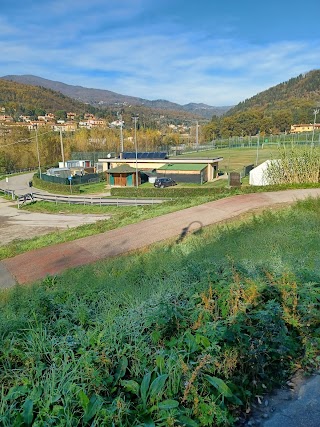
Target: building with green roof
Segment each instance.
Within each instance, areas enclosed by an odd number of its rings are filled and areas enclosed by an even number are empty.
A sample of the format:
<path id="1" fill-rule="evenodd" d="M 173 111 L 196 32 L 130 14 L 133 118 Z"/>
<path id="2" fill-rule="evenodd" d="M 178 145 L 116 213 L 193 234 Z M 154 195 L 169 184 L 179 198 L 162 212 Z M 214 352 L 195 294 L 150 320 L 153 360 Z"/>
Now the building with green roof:
<path id="1" fill-rule="evenodd" d="M 208 181 L 212 181 L 217 177 L 219 162 L 224 159 L 220 157 L 212 158 L 189 158 L 185 157 L 175 158 L 154 158 L 148 156 L 154 153 L 142 153 L 146 156 L 141 156 L 138 152 L 136 158 L 108 158 L 98 160 L 103 170 L 109 174 L 111 170 L 114 178 L 113 184 L 110 180 L 110 185 L 136 185 L 131 183 L 133 178 L 129 178 L 125 181 L 123 177 L 114 175 L 118 173 L 122 174 L 127 173 L 129 177 L 132 170 L 125 169 L 130 167 L 134 170 L 139 170 L 139 183 L 142 175 L 150 173 L 156 174 L 157 177 L 170 177 L 177 182 L 192 183 L 196 183 L 201 184 Z M 122 169 L 116 169 L 121 166 L 125 167 Z"/>

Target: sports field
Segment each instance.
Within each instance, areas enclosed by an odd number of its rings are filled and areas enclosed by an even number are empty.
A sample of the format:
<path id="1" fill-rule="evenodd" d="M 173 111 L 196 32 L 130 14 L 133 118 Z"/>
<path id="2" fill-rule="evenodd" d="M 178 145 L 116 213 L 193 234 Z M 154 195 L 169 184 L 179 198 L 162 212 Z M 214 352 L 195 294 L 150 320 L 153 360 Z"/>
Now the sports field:
<path id="1" fill-rule="evenodd" d="M 219 163 L 219 169 L 225 172 L 234 171 L 241 171 L 244 166 L 251 164 L 260 164 L 266 160 L 278 157 L 278 147 L 275 145 L 270 145 L 264 144 L 263 148 L 259 147 L 259 149 L 250 147 L 244 147 L 217 149 L 196 152 L 185 154 L 178 156 L 179 158 L 184 157 L 206 157 L 208 158 L 223 157 L 223 161 Z"/>

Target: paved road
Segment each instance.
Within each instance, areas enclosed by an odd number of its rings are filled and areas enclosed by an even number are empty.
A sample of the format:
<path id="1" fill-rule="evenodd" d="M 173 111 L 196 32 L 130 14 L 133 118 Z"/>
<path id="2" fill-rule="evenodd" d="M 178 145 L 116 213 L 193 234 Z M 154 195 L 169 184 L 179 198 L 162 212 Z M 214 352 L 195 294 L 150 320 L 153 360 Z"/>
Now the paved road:
<path id="1" fill-rule="evenodd" d="M 49 214 L 33 212 L 29 212 L 24 210 L 18 210 L 16 202 L 6 200 L 0 197 L 0 245 L 5 245 L 17 239 L 22 240 L 29 239 L 38 235 L 43 235 L 61 229 L 73 228 L 85 224 L 90 224 L 100 220 L 110 219 L 110 215 L 77 214 L 67 215 L 62 212 L 59 214 Z M 5 179 L 0 181 L 0 188 L 14 190 L 17 195 L 30 192 L 29 181 L 33 178 L 33 173 L 26 174 L 9 177 L 8 184 Z M 50 193 L 40 190 L 36 190 L 47 196 Z"/>
<path id="2" fill-rule="evenodd" d="M 160 198 L 162 190 L 159 190 L 159 198 L 114 198 L 110 197 L 110 190 L 108 189 L 102 193 L 92 195 L 88 194 L 80 196 L 79 194 L 59 195 L 52 194 L 47 191 L 35 188 L 35 187 L 30 188 L 28 183 L 32 180 L 34 173 L 28 173 L 26 174 L 13 176 L 8 178 L 8 184 L 5 179 L 0 180 L 0 189 L 7 190 L 13 190 L 16 196 L 22 196 L 32 191 L 34 195 L 34 200 L 42 200 L 55 201 L 63 203 L 92 204 L 100 205 L 123 206 L 133 206 L 155 204 L 159 204 L 168 199 Z"/>
<path id="3" fill-rule="evenodd" d="M 17 239 L 22 240 L 29 239 L 38 235 L 43 235 L 57 230 L 77 227 L 84 224 L 91 224 L 97 221 L 109 219 L 111 215 L 77 214 L 67 215 L 62 212 L 59 214 L 51 214 L 32 212 L 16 209 L 16 203 L 6 200 L 0 197 L 0 245 L 5 245 Z"/>
<path id="4" fill-rule="evenodd" d="M 316 374 L 309 377 L 305 376 L 303 372 L 297 372 L 287 384 L 291 384 L 280 389 L 276 390 L 271 394 L 264 397 L 260 405 L 256 406 L 253 417 L 242 426 L 244 427 L 254 426 L 267 427 L 320 427 L 320 375 Z"/>
<path id="5" fill-rule="evenodd" d="M 4 245 L 9 243 L 16 239 L 21 240 L 28 239 L 38 235 L 43 235 L 61 229 L 73 228 L 85 224 L 89 224 L 101 220 L 109 219 L 111 215 L 81 214 L 77 214 L 67 215 L 62 212 L 58 214 L 49 214 L 32 212 L 16 209 L 17 205 L 14 201 L 9 201 L 0 197 L 0 245 Z M 5 180 L 0 180 L 0 188 L 14 190 L 16 195 L 23 195 L 30 192 L 29 181 L 32 180 L 33 173 L 28 173 L 20 175 L 9 177 L 8 184 Z M 105 192 L 100 196 L 99 195 L 80 197 L 76 195 L 72 196 L 57 196 L 51 195 L 47 191 L 31 188 L 35 194 L 35 200 L 39 200 L 42 196 L 54 200 L 61 197 L 65 200 L 68 200 L 72 203 L 79 201 L 83 204 L 93 204 L 104 205 L 104 201 L 101 197 L 109 195 Z M 137 205 L 149 203 L 144 200 L 139 200 L 114 199 L 108 198 L 110 204 L 118 206 L 123 205 Z M 154 200 L 153 203 L 161 203 L 162 201 Z"/>
<path id="6" fill-rule="evenodd" d="M 208 203 L 151 219 L 100 234 L 53 246 L 29 252 L 0 262 L 1 268 L 7 272 L 12 278 L 11 284 L 27 284 L 43 278 L 49 275 L 56 275 L 69 268 L 91 263 L 103 259 L 116 256 L 151 245 L 156 242 L 184 235 L 191 231 L 235 217 L 252 210 L 271 207 L 280 204 L 289 203 L 308 197 L 320 197 L 320 189 L 308 189 L 306 190 L 290 190 L 278 192 L 258 193 L 235 196 Z M 0 281 L 0 286 L 7 286 Z"/>
<path id="7" fill-rule="evenodd" d="M 34 171 L 30 173 L 22 174 L 21 175 L 9 176 L 8 178 L 8 182 L 6 182 L 6 179 L 0 180 L 0 188 L 6 190 L 14 190 L 16 195 L 19 196 L 19 195 L 23 195 L 30 192 L 29 181 L 31 181 L 34 175 Z M 46 194 L 47 192 L 40 190 L 39 190 L 41 193 Z"/>

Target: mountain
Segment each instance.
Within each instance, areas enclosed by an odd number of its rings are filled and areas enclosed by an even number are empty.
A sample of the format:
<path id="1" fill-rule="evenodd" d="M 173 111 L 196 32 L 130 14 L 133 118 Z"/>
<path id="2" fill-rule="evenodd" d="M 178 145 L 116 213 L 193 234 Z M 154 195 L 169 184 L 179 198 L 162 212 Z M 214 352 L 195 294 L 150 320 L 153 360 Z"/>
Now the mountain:
<path id="1" fill-rule="evenodd" d="M 60 92 L 65 95 L 78 101 L 89 104 L 95 107 L 105 107 L 116 106 L 118 107 L 132 105 L 141 106 L 163 110 L 182 111 L 188 112 L 206 118 L 210 118 L 214 115 L 220 116 L 226 112 L 231 107 L 216 107 L 203 104 L 193 103 L 182 105 L 165 100 L 148 100 L 136 97 L 123 95 L 107 90 L 90 88 L 79 86 L 69 85 L 58 81 L 54 81 L 31 75 L 8 75 L 0 78 L 16 82 L 45 88 Z"/>
<path id="2" fill-rule="evenodd" d="M 252 109 L 256 109 L 265 113 L 271 114 L 274 111 L 278 111 L 282 109 L 287 109 L 292 112 L 298 108 L 310 108 L 318 106 L 320 102 L 320 70 L 313 70 L 290 79 L 287 81 L 272 87 L 246 100 L 231 108 L 227 111 L 226 115 L 229 116 Z"/>
<path id="3" fill-rule="evenodd" d="M 94 108 L 81 102 L 77 101 L 66 96 L 61 93 L 42 87 L 34 86 L 0 79 L 0 107 L 5 107 L 7 114 L 17 115 L 22 113 L 33 116 L 33 115 L 44 114 L 40 111 L 51 112 L 55 112 L 59 110 L 71 111 L 80 114 L 86 112 L 95 112 Z"/>
<path id="4" fill-rule="evenodd" d="M 320 70 L 313 70 L 274 86 L 240 103 L 231 109 L 224 115 L 218 118 L 213 117 L 211 121 L 207 126 L 205 130 L 206 139 L 212 139 L 222 137 L 255 135 L 259 134 L 268 135 L 283 133 L 287 133 L 291 131 L 291 126 L 295 124 L 308 124 L 312 123 L 316 120 L 320 105 Z"/>

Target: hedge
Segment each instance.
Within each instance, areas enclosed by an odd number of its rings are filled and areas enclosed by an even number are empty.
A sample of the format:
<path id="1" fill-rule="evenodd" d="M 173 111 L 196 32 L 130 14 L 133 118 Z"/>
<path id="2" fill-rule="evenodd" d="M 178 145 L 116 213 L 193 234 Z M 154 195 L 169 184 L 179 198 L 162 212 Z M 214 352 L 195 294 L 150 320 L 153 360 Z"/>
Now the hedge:
<path id="1" fill-rule="evenodd" d="M 320 188 L 320 183 L 311 183 L 309 184 L 294 184 L 266 186 L 243 186 L 239 188 L 219 188 L 209 187 L 205 188 L 201 187 L 172 187 L 161 189 L 149 187 L 145 188 L 127 187 L 119 188 L 119 187 L 111 189 L 111 196 L 115 197 L 148 198 L 162 197 L 167 198 L 198 197 L 209 196 L 223 194 L 235 195 L 238 194 L 246 194 L 250 193 L 263 192 L 278 191 L 288 189 L 311 188 Z"/>

